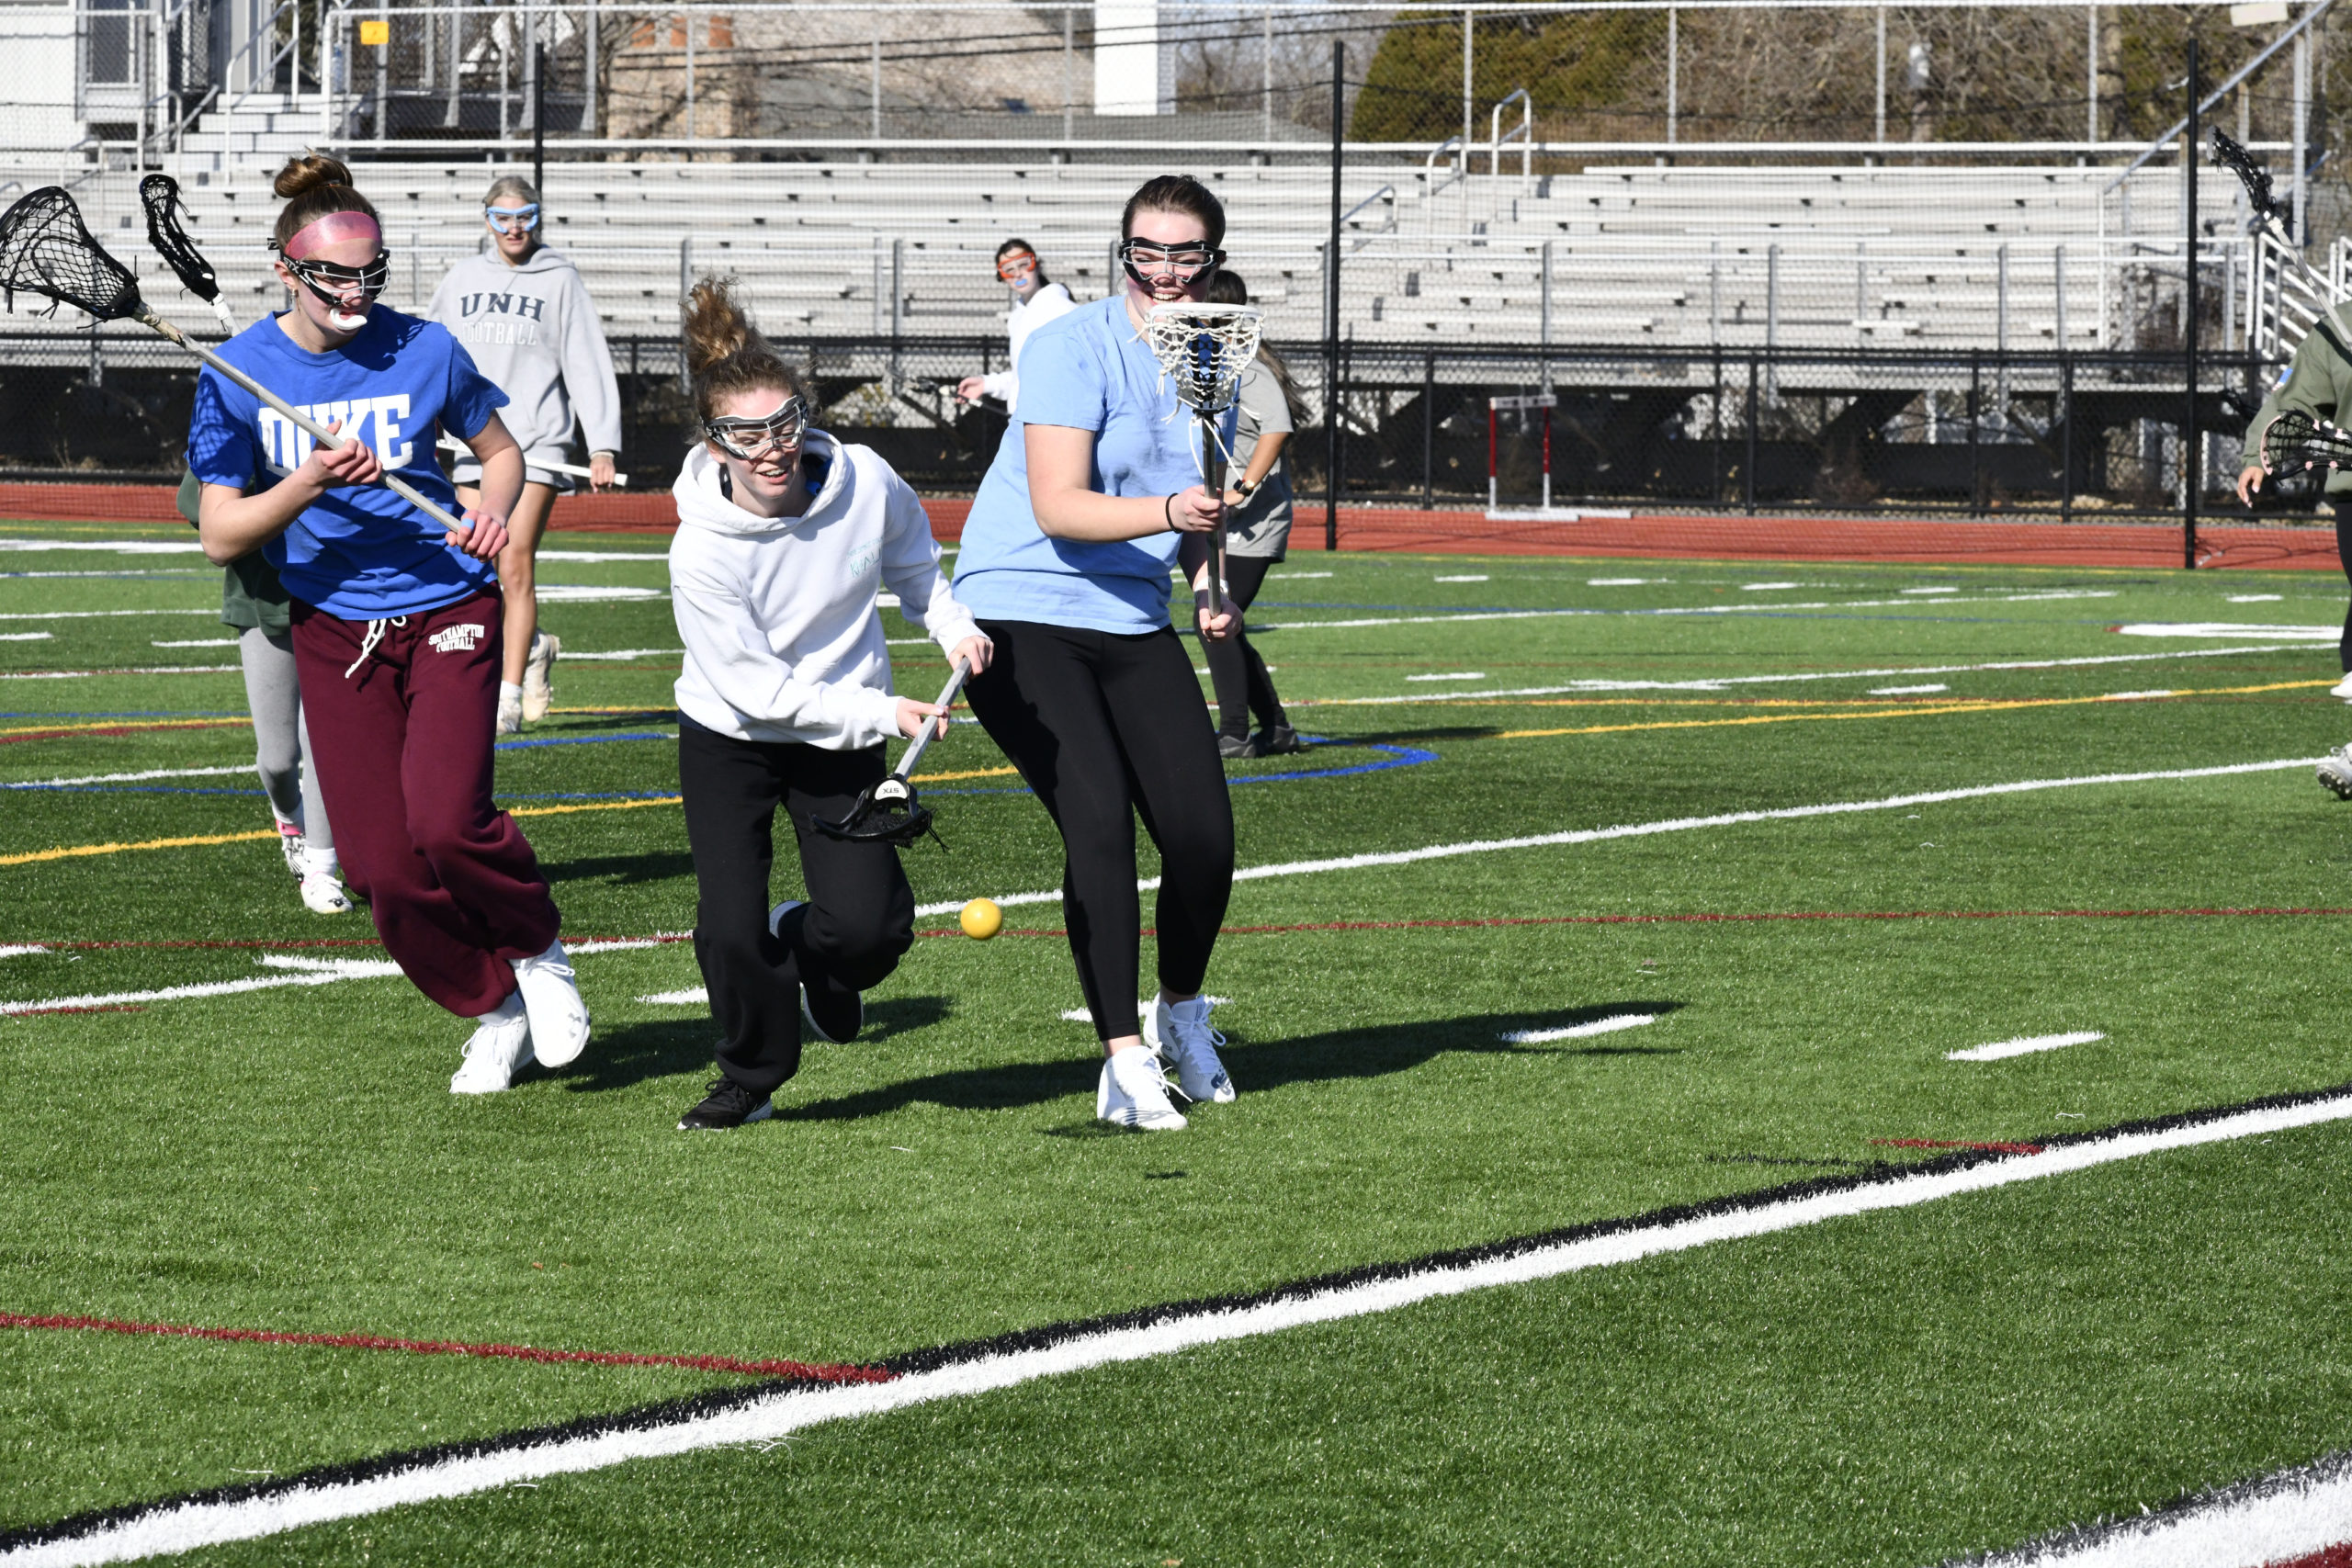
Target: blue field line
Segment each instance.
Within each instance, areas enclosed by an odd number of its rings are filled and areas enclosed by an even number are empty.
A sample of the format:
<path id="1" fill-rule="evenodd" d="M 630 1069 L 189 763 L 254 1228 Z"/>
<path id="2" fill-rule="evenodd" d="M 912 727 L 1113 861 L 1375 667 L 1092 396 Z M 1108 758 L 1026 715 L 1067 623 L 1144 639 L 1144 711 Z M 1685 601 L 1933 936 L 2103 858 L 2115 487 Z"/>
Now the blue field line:
<path id="1" fill-rule="evenodd" d="M 161 718 L 246 717 L 244 711 L 211 710 L 155 710 L 125 712 L 0 712 L 0 719 L 31 719 L 51 721 L 77 718 Z"/>
<path id="2" fill-rule="evenodd" d="M 1440 754 L 1419 748 L 1355 741 L 1337 741 L 1316 738 L 1305 738 L 1312 747 L 1336 746 L 1359 748 L 1385 754 L 1381 761 L 1347 766 L 1234 775 L 1227 776 L 1228 786 L 1256 784 L 1286 783 L 1371 773 L 1442 761 Z M 951 795 L 965 796 L 1025 795 L 1032 793 L 1025 785 L 996 788 L 922 788 L 923 795 Z"/>
<path id="3" fill-rule="evenodd" d="M 602 735 L 554 737 L 496 742 L 495 750 L 502 750 L 557 746 L 632 741 L 674 739 L 676 736 L 664 732 L 631 732 Z"/>

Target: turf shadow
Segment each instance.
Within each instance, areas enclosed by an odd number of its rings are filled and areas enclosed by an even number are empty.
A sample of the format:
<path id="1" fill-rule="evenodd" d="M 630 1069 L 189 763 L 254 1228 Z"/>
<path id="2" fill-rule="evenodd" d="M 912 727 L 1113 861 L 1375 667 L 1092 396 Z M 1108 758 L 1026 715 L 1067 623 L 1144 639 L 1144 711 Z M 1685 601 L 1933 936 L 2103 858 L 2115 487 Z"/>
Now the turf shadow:
<path id="1" fill-rule="evenodd" d="M 563 1087 L 571 1092 L 591 1093 L 627 1088 L 652 1078 L 711 1071 L 720 1032 L 706 1012 L 683 1019 L 645 1021 L 597 1032 L 578 1066 L 559 1075 Z M 954 1011 L 950 998 L 937 996 L 910 996 L 867 1002 L 865 1026 L 851 1044 L 838 1047 L 804 1040 L 804 1048 L 818 1050 L 854 1050 L 944 1021 Z"/>
<path id="2" fill-rule="evenodd" d="M 1406 1071 L 1449 1053 L 1604 1056 L 1675 1055 L 1680 1047 L 1625 1045 L 1608 1036 L 1594 1043 L 1515 1044 L 1499 1038 L 1508 1032 L 1568 1027 L 1623 1013 L 1669 1014 L 1685 1005 L 1677 1001 L 1631 999 L 1575 1009 L 1481 1015 L 1338 1031 L 1286 1040 L 1254 1043 L 1232 1038 L 1220 1055 L 1245 1094 L 1295 1084 L 1371 1077 Z M 1039 1105 L 1094 1089 L 1101 1059 L 1090 1055 L 930 1075 L 795 1106 L 777 1106 L 776 1122 L 852 1121 L 889 1114 L 918 1103 L 961 1111 L 995 1111 Z"/>
<path id="3" fill-rule="evenodd" d="M 552 863 L 542 861 L 540 870 L 551 884 L 603 878 L 620 886 L 642 886 L 692 876 L 694 867 L 689 854 L 682 851 L 657 851 L 636 855 L 601 856 Z"/>

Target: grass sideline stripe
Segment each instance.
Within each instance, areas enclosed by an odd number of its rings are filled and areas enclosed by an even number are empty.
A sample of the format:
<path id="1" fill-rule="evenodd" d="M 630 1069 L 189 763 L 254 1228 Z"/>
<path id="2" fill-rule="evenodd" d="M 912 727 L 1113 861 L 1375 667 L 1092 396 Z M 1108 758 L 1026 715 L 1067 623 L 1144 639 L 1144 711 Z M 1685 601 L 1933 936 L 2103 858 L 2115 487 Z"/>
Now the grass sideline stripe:
<path id="1" fill-rule="evenodd" d="M 2294 758 L 2266 761 L 2193 768 L 2020 781 L 1904 795 L 1871 800 L 1745 811 L 1528 836 L 1427 846 L 1419 849 L 1283 863 L 1237 869 L 1234 882 L 1413 863 L 1425 861 L 1531 848 L 1566 846 L 1694 829 L 1873 811 L 2053 789 L 2229 776 L 2314 766 L 2318 758 Z M 1000 907 L 1059 901 L 1061 890 L 991 895 Z M 918 906 L 917 917 L 956 912 L 968 899 L 958 899 Z M 1159 878 L 1143 878 L 1136 883 L 1139 892 L 1158 889 Z"/>
<path id="2" fill-rule="evenodd" d="M 0 1565 L 11 1568 L 76 1568 L 272 1536 L 294 1529 L 475 1494 L 540 1477 L 577 1473 L 748 1442 L 772 1442 L 815 1425 L 888 1413 L 1101 1367 L 1151 1359 L 1204 1347 L 1394 1310 L 1476 1291 L 1548 1279 L 2059 1176 L 2153 1154 L 2352 1119 L 2352 1083 L 2056 1137 L 2032 1156 L 1964 1150 L 1909 1167 L 1883 1166 L 1387 1264 L 1371 1265 L 1249 1294 L 1175 1303 L 911 1352 L 879 1363 L 897 1376 L 888 1382 L 827 1385 L 779 1381 L 489 1438 L 447 1443 L 0 1532 Z"/>
<path id="3" fill-rule="evenodd" d="M 1521 1044 L 1545 1043 L 1562 1040 L 1589 1037 L 1647 1025 L 1657 1021 L 1657 1015 L 1646 1013 L 1628 1013 L 1613 1015 L 1584 1023 L 1553 1029 L 1512 1031 L 1500 1033 L 1498 1038 L 1506 1043 Z"/>
<path id="4" fill-rule="evenodd" d="M 2169 1501 L 2141 1513 L 2071 1527 L 2009 1549 L 1948 1562 L 1942 1568 L 2345 1568 L 2352 1560 L 2352 1450 L 2339 1450 L 2313 1461 Z"/>
<path id="5" fill-rule="evenodd" d="M 722 1356 L 566 1350 L 503 1344 L 419 1340 L 354 1333 L 330 1334 L 147 1323 L 80 1315 L 33 1315 L 0 1311 L 0 1329 L 61 1330 L 192 1338 L 271 1345 L 449 1355 L 535 1362 L 681 1368 L 819 1382 L 880 1382 L 893 1375 L 883 1369 L 778 1359 L 752 1360 Z"/>
<path id="6" fill-rule="evenodd" d="M 2018 1055 L 2044 1052 L 2101 1041 L 2107 1037 L 2102 1032 L 2084 1031 L 2023 1037 L 1947 1053 L 1946 1060 L 1975 1062 L 1999 1060 Z"/>

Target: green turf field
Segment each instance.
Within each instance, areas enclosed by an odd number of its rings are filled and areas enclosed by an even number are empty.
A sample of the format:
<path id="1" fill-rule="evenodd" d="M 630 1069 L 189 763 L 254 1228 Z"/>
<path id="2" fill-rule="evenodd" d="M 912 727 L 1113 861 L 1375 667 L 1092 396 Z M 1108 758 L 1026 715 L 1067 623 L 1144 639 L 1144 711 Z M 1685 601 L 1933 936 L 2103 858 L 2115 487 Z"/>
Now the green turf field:
<path id="1" fill-rule="evenodd" d="M 673 1130 L 709 1077 L 712 1032 L 685 931 L 695 918 L 667 706 L 677 659 L 658 539 L 568 533 L 551 540 L 542 622 L 565 639 L 555 716 L 500 753 L 500 784 L 554 882 L 598 1032 L 581 1063 L 479 1100 L 446 1092 L 468 1031 L 399 980 L 265 964 L 379 958 L 364 915 L 311 917 L 293 896 L 257 786 L 217 580 L 178 529 L 11 522 L 0 537 L 0 1313 L 299 1333 L 837 1364 L 1291 1280 L 1992 1143 L 2020 1143 L 2352 1080 L 2342 998 L 2351 813 L 2299 766 L 1872 805 L 1924 792 L 2313 759 L 2352 732 L 2333 685 L 2343 585 L 2323 575 L 1303 555 L 1277 570 L 1253 619 L 1298 728 L 1329 744 L 1233 769 L 1242 879 L 1210 980 L 1240 1098 L 1171 1136 L 1103 1135 L 1091 1119 L 1098 1060 L 1051 899 L 1008 903 L 1006 934 L 984 945 L 953 933 L 956 904 L 1058 886 L 1053 829 L 977 726 L 926 756 L 945 847 L 908 852 L 926 931 L 850 1044 L 813 1047 L 770 1123 L 713 1135 Z M 820 1427 L 782 1443 L 634 1462 L 199 1553 L 220 1562 L 1257 1562 L 1431 1561 L 1930 1564 L 2352 1447 L 2340 1211 L 2352 1179 L 2352 1130 L 2338 1124 L 2211 1147 Z M 746 1384 L 741 1374 L 0 1328 L 0 1529 Z M 2071 1031 L 2103 1039 L 1996 1061 L 1951 1061 L 1951 1051 Z M 1648 823 L 1668 829 L 1406 859 L 1403 852 Z M 928 695 L 944 673 L 935 649 L 899 647 L 900 689 Z M 1655 1021 L 1606 1033 L 1508 1042 L 1625 1013 Z M 2240 636 L 2119 635 L 2208 622 Z"/>

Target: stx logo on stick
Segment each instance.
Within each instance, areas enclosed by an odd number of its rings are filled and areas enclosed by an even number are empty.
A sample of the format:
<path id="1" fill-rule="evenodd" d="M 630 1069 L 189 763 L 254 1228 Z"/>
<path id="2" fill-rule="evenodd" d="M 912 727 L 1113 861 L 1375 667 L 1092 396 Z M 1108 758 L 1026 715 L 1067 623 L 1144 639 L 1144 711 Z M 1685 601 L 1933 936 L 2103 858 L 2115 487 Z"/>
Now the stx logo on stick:
<path id="1" fill-rule="evenodd" d="M 301 412 L 323 425 L 336 425 L 338 435 L 372 445 L 380 462 L 389 469 L 406 466 L 414 455 L 413 443 L 400 439 L 412 404 L 407 393 L 345 400 L 298 406 Z M 290 473 L 308 458 L 316 444 L 307 433 L 266 404 L 256 412 L 256 429 L 266 462 L 276 473 Z"/>
<path id="2" fill-rule="evenodd" d="M 466 623 L 450 626 L 432 634 L 428 640 L 437 650 L 444 653 L 474 651 L 486 629 L 485 626 L 478 623 Z"/>

